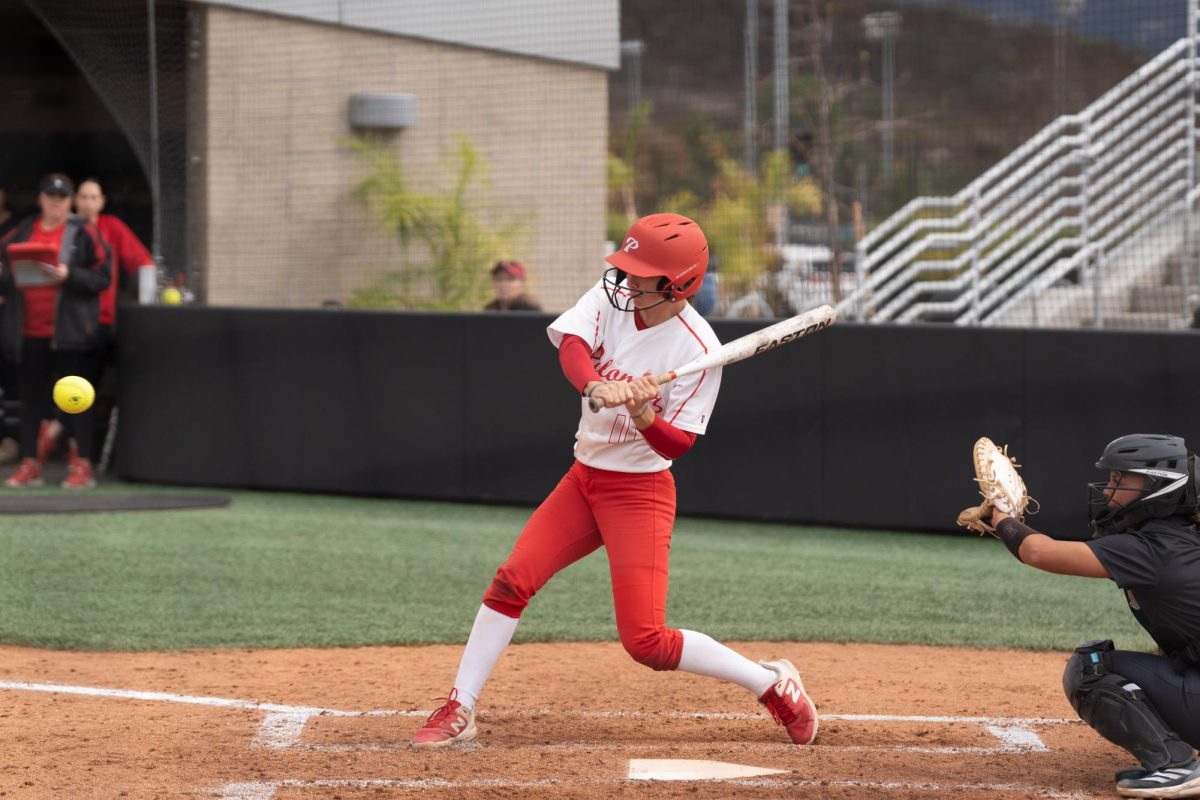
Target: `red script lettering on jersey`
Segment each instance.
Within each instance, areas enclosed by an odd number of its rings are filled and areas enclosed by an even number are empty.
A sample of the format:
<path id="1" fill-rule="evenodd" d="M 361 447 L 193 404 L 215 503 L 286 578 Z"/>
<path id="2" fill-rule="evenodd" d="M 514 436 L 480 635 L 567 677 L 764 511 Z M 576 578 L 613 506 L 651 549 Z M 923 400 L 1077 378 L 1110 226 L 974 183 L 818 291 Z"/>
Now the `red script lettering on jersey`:
<path id="1" fill-rule="evenodd" d="M 633 375 L 614 367 L 612 358 L 596 364 L 596 369 L 601 379 L 609 382 L 618 381 L 622 381 L 631 382 L 635 380 Z"/>

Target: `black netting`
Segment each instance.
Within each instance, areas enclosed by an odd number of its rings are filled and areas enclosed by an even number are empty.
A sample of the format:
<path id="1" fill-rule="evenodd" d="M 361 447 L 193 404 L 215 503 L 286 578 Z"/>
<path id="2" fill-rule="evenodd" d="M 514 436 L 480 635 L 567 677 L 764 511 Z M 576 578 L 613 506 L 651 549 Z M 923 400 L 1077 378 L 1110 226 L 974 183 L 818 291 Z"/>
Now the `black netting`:
<path id="1" fill-rule="evenodd" d="M 149 194 L 152 246 L 168 273 L 187 273 L 186 150 L 186 98 L 187 20 L 185 3 L 172 1 L 114 0 L 81 3 L 70 0 L 23 0 L 29 8 L 66 51 L 98 95 L 125 136 L 143 172 Z M 91 172 L 104 176 L 105 163 L 95 163 Z"/>
<path id="2" fill-rule="evenodd" d="M 638 215 L 669 209 L 696 217 L 708 234 L 715 260 L 701 303 L 710 315 L 784 315 L 824 302 L 840 303 L 842 313 L 872 321 L 1183 327 L 1200 301 L 1200 262 L 1195 255 L 1195 54 L 1189 44 L 1190 0 L 691 0 L 629 0 L 577 5 L 438 3 L 280 1 L 201 3 L 135 0 L 23 0 L 42 28 L 58 41 L 122 132 L 145 180 L 126 189 L 126 207 L 135 224 L 147 208 L 165 265 L 213 303 L 478 310 L 489 298 L 491 265 L 505 259 L 524 263 L 529 291 L 549 310 L 562 309 L 599 276 L 604 253 Z M 355 103 L 381 100 L 402 122 L 355 122 Z M 104 169 L 81 155 L 69 162 L 78 174 Z M 21 107 L 13 118 L 33 132 L 42 122 Z M 19 176 L 22 164 L 0 156 L 0 169 Z"/>

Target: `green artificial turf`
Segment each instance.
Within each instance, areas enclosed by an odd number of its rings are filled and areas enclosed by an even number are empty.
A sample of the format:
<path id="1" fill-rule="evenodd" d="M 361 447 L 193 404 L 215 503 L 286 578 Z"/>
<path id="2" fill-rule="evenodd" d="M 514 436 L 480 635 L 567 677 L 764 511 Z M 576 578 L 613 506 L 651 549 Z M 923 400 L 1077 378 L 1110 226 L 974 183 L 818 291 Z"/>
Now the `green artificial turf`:
<path id="1" fill-rule="evenodd" d="M 147 650 L 220 647 L 273 647 L 462 642 L 495 569 L 504 559 L 531 509 L 239 491 L 228 509 L 0 517 L 0 642 L 66 649 Z M 969 536 L 931 535 L 680 519 L 674 535 L 668 625 L 704 631 L 718 639 L 917 643 L 1066 650 L 1091 637 L 1113 637 L 1123 648 L 1151 648 L 1112 582 L 1048 575 L 1018 564 L 997 541 Z M 616 640 L 606 561 L 602 550 L 560 574 L 534 599 L 517 632 L 516 641 Z M 120 486 L 108 491 L 155 491 L 154 487 Z"/>

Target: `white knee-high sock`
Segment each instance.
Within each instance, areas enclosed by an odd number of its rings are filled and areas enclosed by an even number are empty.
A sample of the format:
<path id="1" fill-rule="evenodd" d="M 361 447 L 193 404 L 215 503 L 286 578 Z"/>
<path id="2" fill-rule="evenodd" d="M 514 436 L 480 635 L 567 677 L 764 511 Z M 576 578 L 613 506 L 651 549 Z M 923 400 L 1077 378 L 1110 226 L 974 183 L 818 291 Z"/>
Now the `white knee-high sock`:
<path id="1" fill-rule="evenodd" d="M 458 693 L 457 700 L 463 705 L 473 709 L 484 684 L 494 667 L 499 657 L 509 644 L 520 619 L 506 616 L 481 604 L 465 647 L 454 686 Z"/>
<path id="2" fill-rule="evenodd" d="M 677 669 L 694 674 L 707 676 L 734 683 L 753 692 L 757 698 L 778 681 L 778 675 L 773 671 L 750 660 L 704 634 L 689 630 L 682 630 L 683 644 L 680 661 Z"/>

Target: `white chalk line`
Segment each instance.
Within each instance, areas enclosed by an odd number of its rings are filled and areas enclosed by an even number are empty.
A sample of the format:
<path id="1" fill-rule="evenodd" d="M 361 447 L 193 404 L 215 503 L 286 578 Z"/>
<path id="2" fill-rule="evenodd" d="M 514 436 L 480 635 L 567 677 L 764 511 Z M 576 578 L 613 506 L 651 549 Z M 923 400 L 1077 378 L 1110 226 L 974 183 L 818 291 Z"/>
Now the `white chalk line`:
<path id="1" fill-rule="evenodd" d="M 392 715 L 399 713 L 426 714 L 430 712 L 360 711 L 343 711 L 311 706 L 295 706 L 207 696 L 182 695 L 173 693 L 114 689 L 109 688 L 9 681 L 0 681 L 0 689 L 68 694 L 112 698 L 129 699 L 265 711 L 269 713 L 343 716 Z"/>
<path id="2" fill-rule="evenodd" d="M 993 747 L 971 746 L 849 745 L 830 745 L 817 743 L 806 746 L 803 751 L 827 753 L 909 753 L 963 755 L 993 755 L 1050 751 L 1039 739 L 1036 746 L 1001 745 Z M 530 750 L 541 752 L 591 750 L 628 751 L 643 747 L 652 749 L 661 748 L 661 743 L 642 742 L 604 742 L 579 740 L 575 741 L 561 741 L 549 744 L 525 744 L 507 743 L 503 746 L 509 751 Z M 413 749 L 407 742 L 361 743 L 354 744 L 302 743 L 292 746 L 297 750 L 338 753 L 363 752 L 399 752 Z M 794 744 L 783 742 L 774 743 L 758 742 L 748 743 L 739 740 L 686 743 L 674 741 L 671 746 L 677 750 L 705 750 L 717 747 L 725 749 L 741 745 L 756 752 L 769 751 L 792 754 L 798 750 Z M 483 750 L 483 745 L 476 741 L 454 746 L 456 750 Z"/>
<path id="3" fill-rule="evenodd" d="M 251 741 L 253 746 L 274 749 L 286 749 L 297 745 L 308 721 L 315 716 L 357 717 L 370 716 L 428 716 L 429 712 L 380 710 L 364 711 L 347 711 L 309 706 L 295 706 L 207 696 L 184 695 L 172 693 L 10 681 L 0 681 L 0 689 L 38 692 L 195 705 L 266 712 L 256 737 Z"/>
<path id="4" fill-rule="evenodd" d="M 549 779 L 527 780 L 496 779 L 452 780 L 430 778 L 426 779 L 330 780 L 283 780 L 263 782 L 230 783 L 212 791 L 218 800 L 271 800 L 277 790 L 286 788 L 309 789 L 359 789 L 462 790 L 483 788 L 504 789 L 570 788 L 584 786 L 634 784 L 634 780 L 622 778 L 600 779 Z M 1095 794 L 1057 791 L 1029 785 L 1012 783 L 996 784 L 981 783 L 961 784 L 942 784 L 926 782 L 887 782 L 765 778 L 759 779 L 751 778 L 721 781 L 726 784 L 769 789 L 785 789 L 835 787 L 883 791 L 914 791 L 963 793 L 968 792 L 1022 792 L 1028 795 L 1056 800 L 1095 800 Z M 705 781 L 672 781 L 672 783 L 701 783 Z"/>
<path id="5" fill-rule="evenodd" d="M 185 695 L 173 693 L 0 680 L 0 689 L 196 705 L 264 712 L 264 717 L 251 746 L 273 749 L 324 749 L 336 752 L 391 749 L 386 745 L 371 744 L 353 745 L 303 745 L 300 740 L 310 719 L 315 716 L 340 717 L 389 716 L 427 717 L 433 710 L 385 710 L 351 711 L 312 706 L 298 706 L 206 696 Z M 1002 746 L 993 748 L 888 746 L 883 748 L 866 747 L 859 752 L 900 751 L 924 753 L 979 753 L 1044 752 L 1048 749 L 1032 727 L 1042 725 L 1076 724 L 1078 720 L 1027 717 L 943 716 L 862 714 L 823 714 L 822 720 L 981 725 L 998 739 Z M 764 715 L 738 712 L 671 711 L 653 712 L 544 709 L 503 709 L 488 713 L 489 718 L 509 718 L 548 715 L 598 719 L 647 718 L 744 720 L 761 720 Z"/>
<path id="6" fill-rule="evenodd" d="M 907 745 L 827 745 L 817 744 L 805 746 L 805 751 L 819 751 L 825 753 L 912 753 L 943 754 L 947 756 L 1000 756 L 1005 753 L 1047 753 L 1051 750 L 1039 741 L 1039 746 L 1027 747 L 1003 745 L 996 747 L 947 746 L 943 747 Z M 557 741 L 550 745 L 504 744 L 505 750 L 535 750 L 541 752 L 586 750 L 608 750 L 631 751 L 639 747 L 658 748 L 665 744 L 665 740 L 652 741 Z M 353 745 L 334 745 L 305 743 L 293 746 L 293 750 L 302 750 L 327 753 L 377 753 L 409 751 L 414 747 L 406 742 L 365 742 Z M 782 753 L 796 753 L 796 746 L 782 742 L 757 742 L 753 743 L 756 751 L 777 750 Z M 698 751 L 719 746 L 725 748 L 737 742 L 694 742 Z M 477 742 L 466 742 L 455 746 L 456 750 L 481 750 L 485 747 Z M 680 750 L 692 750 L 689 746 L 677 740 L 671 740 L 671 746 Z"/>
<path id="7" fill-rule="evenodd" d="M 251 745 L 275 749 L 290 748 L 333 751 L 406 749 L 405 745 L 333 745 L 301 744 L 299 740 L 308 721 L 315 716 L 342 717 L 429 716 L 430 710 L 385 710 L 351 711 L 312 706 L 299 706 L 206 696 L 56 684 L 0 681 L 0 689 L 195 705 L 264 712 L 264 719 Z M 866 752 L 979 753 L 1044 752 L 1048 749 L 1030 726 L 1078 724 L 1078 720 L 1028 717 L 970 717 L 864 714 L 824 714 L 821 719 L 830 720 L 982 725 L 1002 743 L 998 748 L 966 747 L 848 746 L 816 745 L 826 751 Z M 285 780 L 281 781 L 229 784 L 216 791 L 220 800 L 271 800 L 278 788 L 414 788 L 418 789 L 513 788 L 581 785 L 587 783 L 622 783 L 625 779 L 606 781 L 516 781 L 508 780 L 446 781 L 439 779 L 367 781 L 356 780 L 328 781 Z M 1013 784 L 970 784 L 888 783 L 884 782 L 747 779 L 732 783 L 769 788 L 836 786 L 881 790 L 976 791 L 1023 791 L 1058 800 L 1091 800 L 1093 795 L 1059 792 Z M 488 714 L 500 718 L 539 716 L 548 714 L 588 718 L 762 719 L 762 714 L 729 712 L 675 711 L 656 712 L 563 710 L 546 708 L 497 710 Z M 628 749 L 629 744 L 561 743 L 554 745 L 533 745 L 545 749 L 573 749 L 579 747 Z M 790 751 L 794 746 L 781 744 L 778 749 Z"/>

